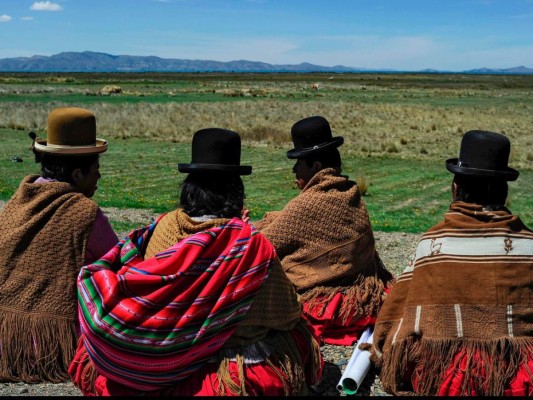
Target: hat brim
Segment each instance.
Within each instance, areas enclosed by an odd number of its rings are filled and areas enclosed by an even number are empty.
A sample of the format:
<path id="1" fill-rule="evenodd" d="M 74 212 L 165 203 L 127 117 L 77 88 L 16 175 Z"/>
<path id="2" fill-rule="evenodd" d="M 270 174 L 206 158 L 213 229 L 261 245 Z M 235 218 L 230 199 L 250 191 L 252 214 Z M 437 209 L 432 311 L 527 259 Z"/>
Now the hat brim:
<path id="1" fill-rule="evenodd" d="M 250 175 L 252 171 L 252 166 L 239 166 L 216 164 L 207 164 L 193 163 L 189 164 L 181 163 L 178 166 L 178 170 L 183 173 L 204 172 L 214 172 L 218 171 L 220 172 L 237 173 L 240 175 Z"/>
<path id="2" fill-rule="evenodd" d="M 340 137 L 333 137 L 331 141 L 326 143 L 307 148 L 299 149 L 298 150 L 294 149 L 287 151 L 287 158 L 293 159 L 305 157 L 313 154 L 322 152 L 329 149 L 338 147 L 344 143 L 344 138 L 339 136 Z"/>
<path id="3" fill-rule="evenodd" d="M 495 170 L 490 170 L 458 166 L 458 158 L 453 158 L 446 161 L 446 166 L 447 170 L 451 172 L 456 174 L 474 176 L 487 177 L 502 178 L 508 181 L 515 181 L 519 175 L 519 171 L 508 167 L 504 170 L 499 171 Z"/>
<path id="4" fill-rule="evenodd" d="M 56 145 L 48 144 L 46 140 L 36 140 L 34 146 L 35 150 L 44 153 L 48 153 L 58 155 L 85 155 L 96 154 L 101 153 L 106 151 L 108 147 L 108 142 L 105 140 L 97 138 L 95 145 L 79 146 Z"/>

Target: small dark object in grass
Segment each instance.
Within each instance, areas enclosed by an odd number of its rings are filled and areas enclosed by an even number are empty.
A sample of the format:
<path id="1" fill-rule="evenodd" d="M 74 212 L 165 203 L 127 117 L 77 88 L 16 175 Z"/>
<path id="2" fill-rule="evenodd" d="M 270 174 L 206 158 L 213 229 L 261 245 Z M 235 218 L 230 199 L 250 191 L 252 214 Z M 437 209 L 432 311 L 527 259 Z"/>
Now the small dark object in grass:
<path id="1" fill-rule="evenodd" d="M 23 159 L 17 156 L 13 156 L 11 160 L 13 162 L 23 162 Z"/>

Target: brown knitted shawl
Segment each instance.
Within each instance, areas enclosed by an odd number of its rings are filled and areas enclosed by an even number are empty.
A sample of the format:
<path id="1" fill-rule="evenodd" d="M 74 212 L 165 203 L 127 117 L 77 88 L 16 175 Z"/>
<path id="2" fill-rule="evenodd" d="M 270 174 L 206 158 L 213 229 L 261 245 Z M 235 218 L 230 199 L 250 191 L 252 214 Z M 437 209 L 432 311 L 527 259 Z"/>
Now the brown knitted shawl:
<path id="1" fill-rule="evenodd" d="M 376 315 L 382 302 L 383 290 L 394 277 L 383 265 L 375 248 L 375 242 L 367 210 L 356 183 L 343 176 L 338 175 L 333 168 L 326 168 L 317 173 L 298 196 L 290 201 L 282 211 L 266 213 L 263 219 L 254 225 L 273 243 L 284 270 L 299 292 L 303 302 L 310 302 L 322 298 L 323 305 L 332 297 L 340 290 L 351 298 L 343 305 L 344 309 L 341 313 L 345 319 L 355 315 Z"/>
<path id="2" fill-rule="evenodd" d="M 454 201 L 442 222 L 428 230 L 422 237 L 412 261 L 399 278 L 382 306 L 375 328 L 372 359 L 381 369 L 381 379 L 386 390 L 398 394 L 408 393 L 412 390 L 407 371 L 414 368 L 416 378 L 420 385 L 418 394 L 435 395 L 442 382 L 444 372 L 459 351 L 465 351 L 468 356 L 464 393 L 470 393 L 473 388 L 481 395 L 503 396 L 503 389 L 511 380 L 520 365 L 533 358 L 533 233 L 514 215 L 507 210 L 486 212 L 481 206 Z M 484 374 L 480 364 L 473 362 L 470 356 L 475 353 L 482 358 Z"/>
<path id="3" fill-rule="evenodd" d="M 270 329 L 286 331 L 295 327 L 301 317 L 302 309 L 293 286 L 284 273 L 277 257 L 269 276 L 256 296 L 253 303 L 244 320 L 240 322 L 238 328 L 226 344 L 228 346 L 239 344 L 252 343 L 265 337 Z M 229 219 L 213 219 L 201 222 L 193 220 L 180 208 L 166 214 L 158 223 L 148 243 L 144 258 L 149 258 L 173 245 L 184 238 L 207 229 L 224 224 Z"/>
<path id="4" fill-rule="evenodd" d="M 39 176 L 34 175 L 24 178 L 16 192 L 0 213 L 0 340 L 2 346 L 2 354 L 0 358 L 0 381 L 16 381 L 35 382 L 44 381 L 58 382 L 70 379 L 67 370 L 76 348 L 77 336 L 77 303 L 76 278 L 84 261 L 86 241 L 97 214 L 98 207 L 96 203 L 75 190 L 71 184 L 59 182 L 33 183 Z"/>

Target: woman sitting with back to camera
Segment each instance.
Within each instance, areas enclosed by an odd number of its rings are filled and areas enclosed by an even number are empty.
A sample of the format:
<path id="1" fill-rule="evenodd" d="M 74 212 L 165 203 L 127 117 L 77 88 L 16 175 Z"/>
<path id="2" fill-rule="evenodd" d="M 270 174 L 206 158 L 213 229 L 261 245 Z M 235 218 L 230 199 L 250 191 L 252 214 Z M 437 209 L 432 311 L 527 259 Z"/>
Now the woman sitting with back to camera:
<path id="1" fill-rule="evenodd" d="M 132 232 L 100 260 L 83 268 L 78 279 L 79 315 L 83 334 L 69 371 L 75 384 L 86 395 L 267 395 L 306 395 L 309 386 L 317 383 L 322 373 L 323 362 L 317 342 L 307 327 L 293 286 L 283 271 L 272 244 L 250 224 L 243 220 L 244 186 L 240 175 L 249 175 L 252 167 L 240 165 L 241 144 L 239 134 L 230 130 L 211 128 L 195 132 L 192 143 L 192 163 L 177 165 L 180 172 L 188 173 L 181 190 L 180 208 L 162 215 L 151 225 Z"/>

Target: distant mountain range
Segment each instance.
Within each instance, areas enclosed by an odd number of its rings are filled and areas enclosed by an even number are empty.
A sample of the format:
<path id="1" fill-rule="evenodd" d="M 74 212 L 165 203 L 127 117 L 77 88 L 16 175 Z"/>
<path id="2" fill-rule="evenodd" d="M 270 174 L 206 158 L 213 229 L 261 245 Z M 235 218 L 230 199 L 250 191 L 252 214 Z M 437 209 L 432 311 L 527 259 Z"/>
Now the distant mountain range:
<path id="1" fill-rule="evenodd" d="M 331 67 L 322 66 L 305 63 L 290 65 L 277 65 L 254 61 L 240 60 L 225 62 L 206 60 L 167 59 L 153 56 L 114 55 L 97 52 L 83 51 L 85 52 L 64 52 L 50 56 L 40 56 L 9 58 L 0 59 L 0 72 L 299 72 L 303 73 L 316 72 L 346 73 L 355 72 L 384 72 L 393 73 L 398 72 L 441 73 L 503 74 L 533 74 L 533 69 L 522 66 L 503 69 L 496 69 L 482 68 L 463 71 L 442 71 L 430 69 L 417 71 L 377 70 L 347 67 L 339 65 Z"/>

